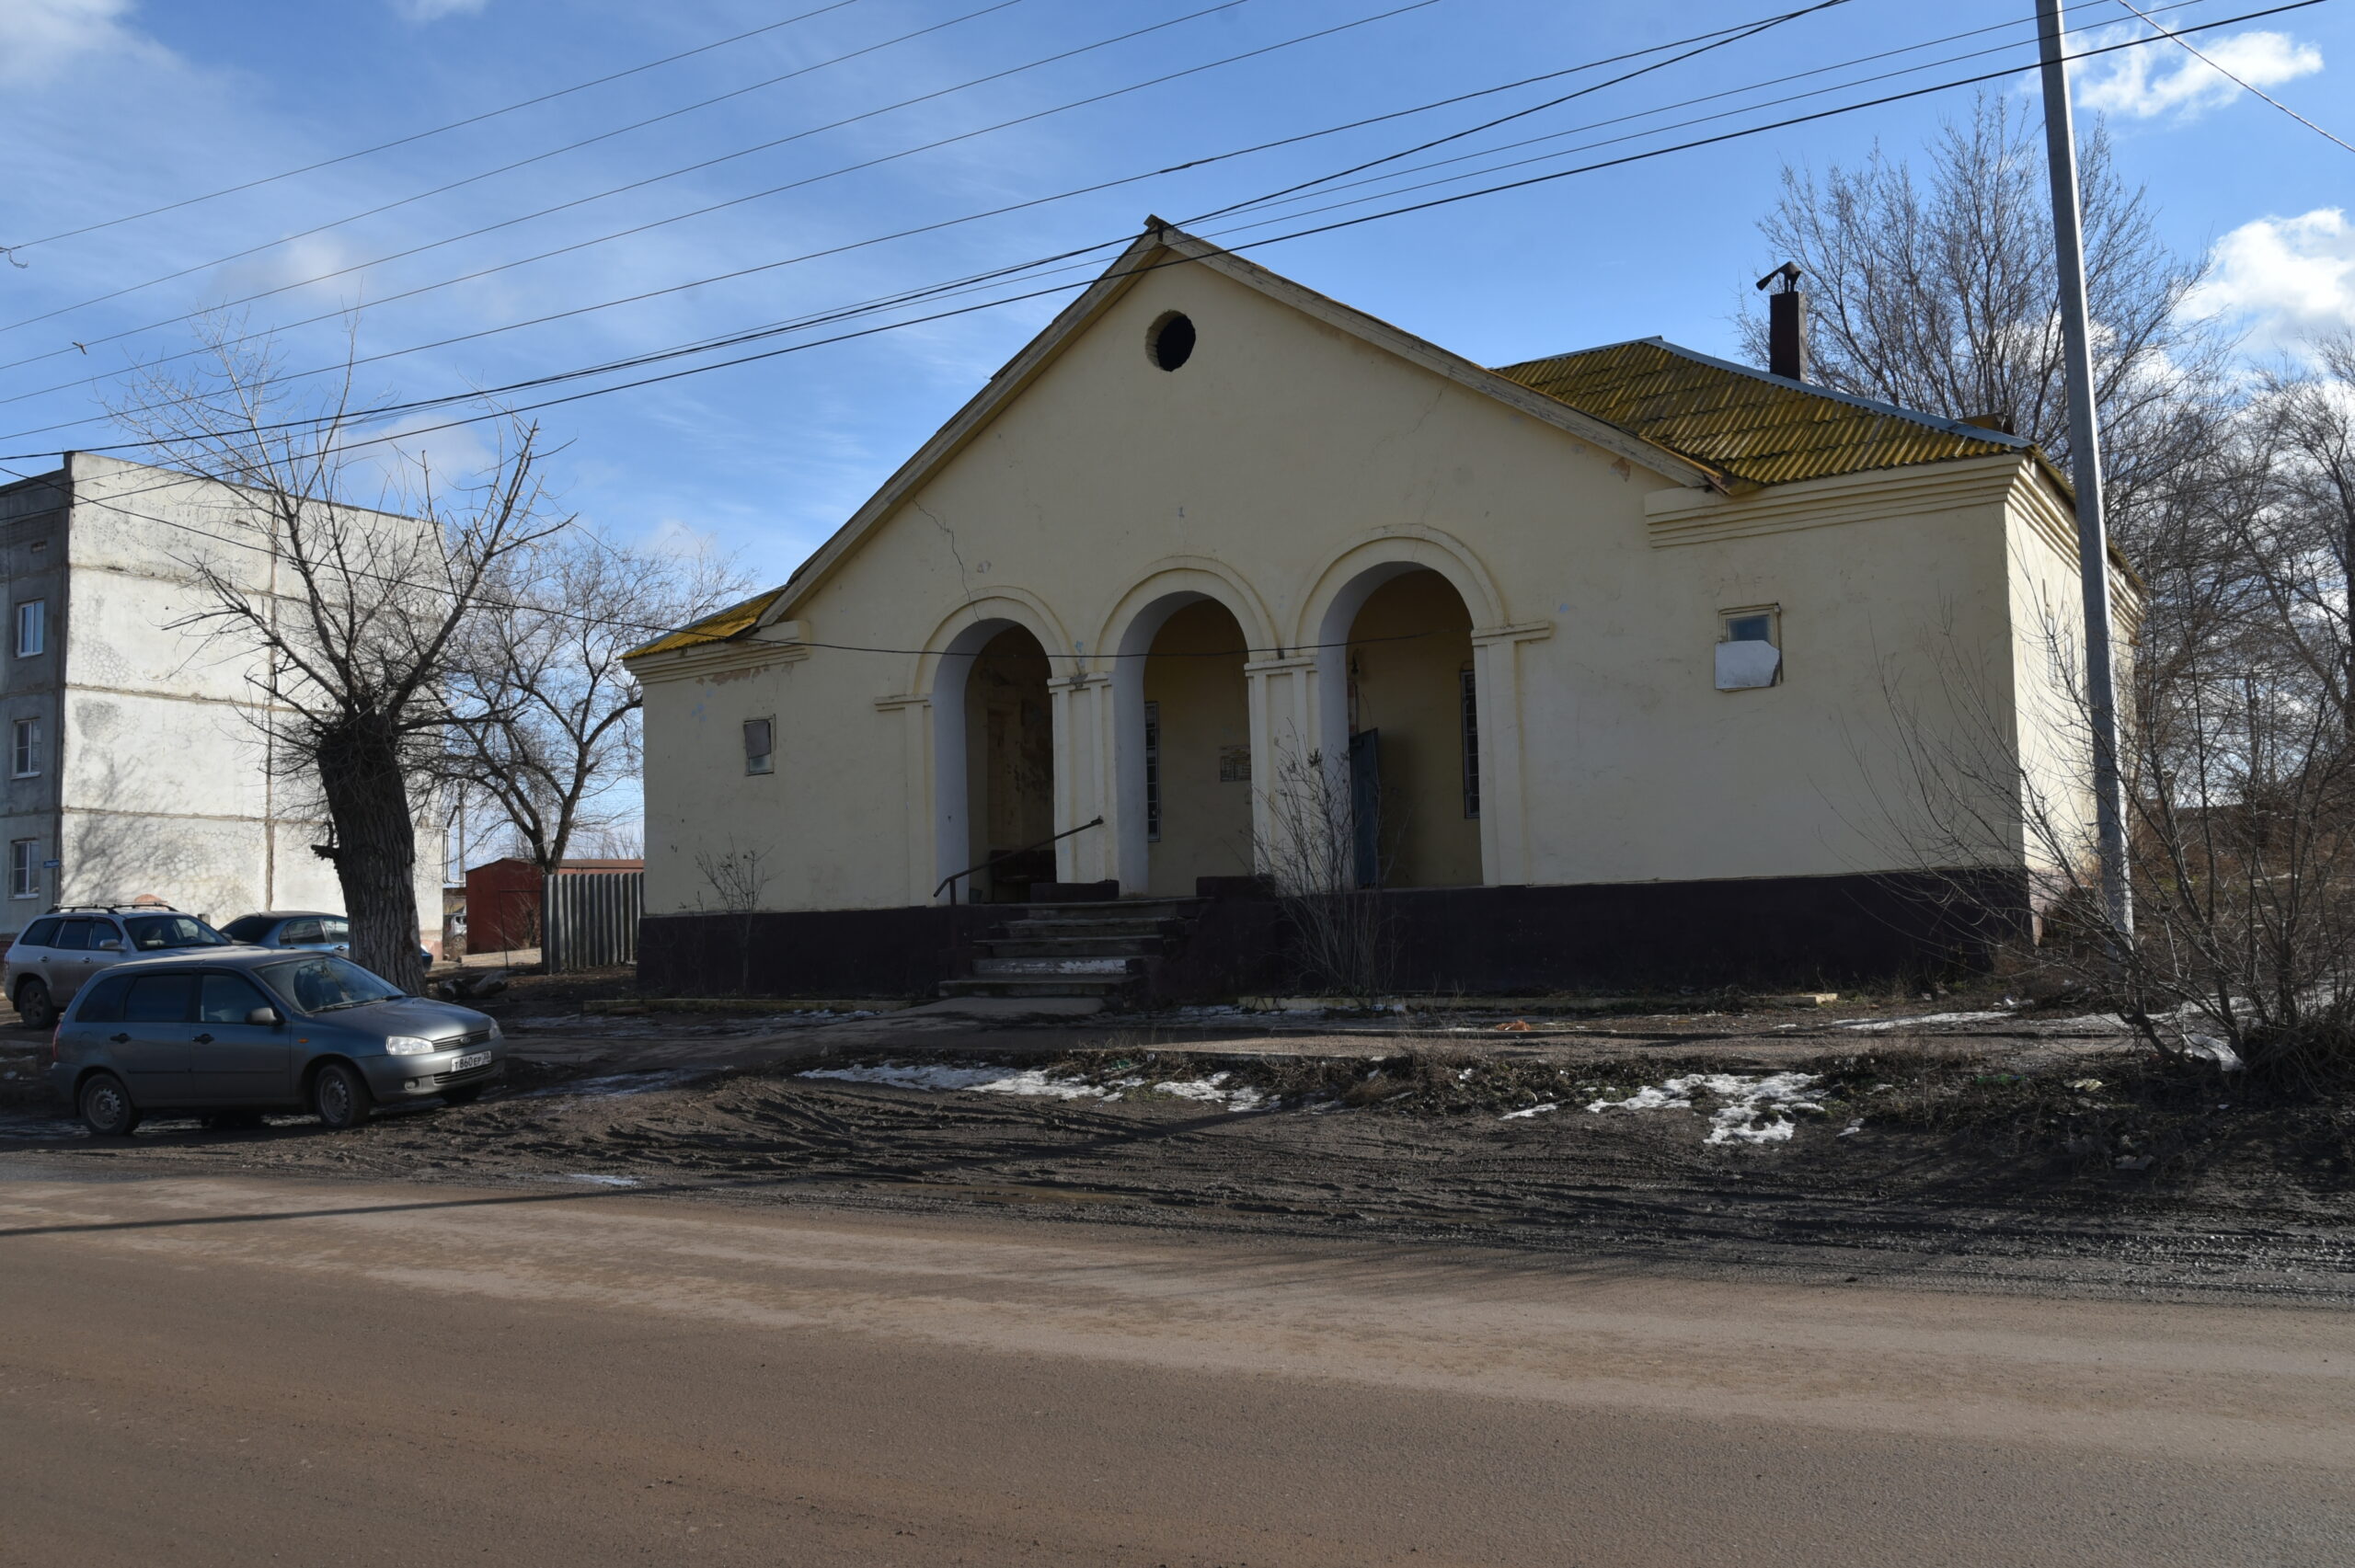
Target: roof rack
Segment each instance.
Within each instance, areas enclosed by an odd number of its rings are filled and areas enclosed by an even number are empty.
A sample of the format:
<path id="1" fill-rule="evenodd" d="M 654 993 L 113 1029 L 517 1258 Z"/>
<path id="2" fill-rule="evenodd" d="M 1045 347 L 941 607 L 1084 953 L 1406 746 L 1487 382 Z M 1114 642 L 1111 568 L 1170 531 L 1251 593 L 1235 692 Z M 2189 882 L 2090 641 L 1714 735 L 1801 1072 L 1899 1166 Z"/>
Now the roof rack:
<path id="1" fill-rule="evenodd" d="M 159 902 L 112 904 L 53 905 L 45 912 L 51 914 L 63 914 L 101 912 L 108 913 L 139 913 L 147 912 L 179 913 L 173 906 Z"/>

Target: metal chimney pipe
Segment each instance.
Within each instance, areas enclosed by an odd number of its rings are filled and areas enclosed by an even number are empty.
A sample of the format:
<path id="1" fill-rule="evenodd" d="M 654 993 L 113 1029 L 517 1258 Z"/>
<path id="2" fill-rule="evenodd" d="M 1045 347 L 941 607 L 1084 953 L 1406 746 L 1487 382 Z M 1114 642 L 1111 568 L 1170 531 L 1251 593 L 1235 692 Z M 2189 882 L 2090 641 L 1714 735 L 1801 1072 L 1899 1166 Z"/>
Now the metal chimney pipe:
<path id="1" fill-rule="evenodd" d="M 1775 375 L 1796 381 L 1808 380 L 1807 330 L 1805 295 L 1797 286 L 1803 272 L 1795 263 L 1788 261 L 1759 280 L 1756 286 L 1762 290 L 1779 280 L 1783 286 L 1770 296 L 1769 343 L 1769 371 Z"/>

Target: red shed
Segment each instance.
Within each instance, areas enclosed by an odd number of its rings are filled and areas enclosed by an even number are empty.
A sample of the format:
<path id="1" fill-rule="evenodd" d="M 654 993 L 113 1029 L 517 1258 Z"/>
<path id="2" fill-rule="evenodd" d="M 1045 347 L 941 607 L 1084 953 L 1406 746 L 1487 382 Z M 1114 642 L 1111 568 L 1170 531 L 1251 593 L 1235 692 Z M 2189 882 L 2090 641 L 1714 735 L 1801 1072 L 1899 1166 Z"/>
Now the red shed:
<path id="1" fill-rule="evenodd" d="M 465 950 L 469 954 L 499 953 L 540 946 L 542 939 L 542 880 L 540 871 L 529 861 L 509 856 L 468 870 L 465 875 L 467 929 Z M 582 859 L 561 862 L 558 876 L 585 873 L 643 871 L 643 859 Z"/>

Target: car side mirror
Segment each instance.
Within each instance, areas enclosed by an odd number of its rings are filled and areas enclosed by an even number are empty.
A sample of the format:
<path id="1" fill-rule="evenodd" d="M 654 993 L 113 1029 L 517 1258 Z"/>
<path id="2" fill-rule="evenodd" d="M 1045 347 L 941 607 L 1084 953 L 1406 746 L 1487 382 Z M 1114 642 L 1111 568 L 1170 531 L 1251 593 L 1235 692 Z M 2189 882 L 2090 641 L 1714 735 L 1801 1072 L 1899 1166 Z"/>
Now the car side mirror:
<path id="1" fill-rule="evenodd" d="M 113 938 L 107 938 L 99 940 L 95 945 L 97 951 L 121 952 L 122 944 L 119 939 Z"/>
<path id="2" fill-rule="evenodd" d="M 281 1013 L 274 1007 L 263 1006 L 250 1010 L 245 1020 L 247 1024 L 256 1025 L 277 1025 L 283 1022 Z"/>

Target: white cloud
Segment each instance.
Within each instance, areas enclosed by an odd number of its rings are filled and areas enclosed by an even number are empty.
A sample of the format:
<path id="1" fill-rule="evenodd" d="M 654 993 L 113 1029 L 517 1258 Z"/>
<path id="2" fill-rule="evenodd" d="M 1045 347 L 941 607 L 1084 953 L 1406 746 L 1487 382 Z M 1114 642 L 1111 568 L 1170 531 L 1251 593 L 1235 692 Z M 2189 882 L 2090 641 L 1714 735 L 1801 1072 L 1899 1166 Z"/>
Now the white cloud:
<path id="1" fill-rule="evenodd" d="M 418 23 L 428 23 L 449 16 L 476 14 L 485 9 L 488 0 L 395 0 L 395 8 L 408 20 Z"/>
<path id="2" fill-rule="evenodd" d="M 2261 89 L 2319 72 L 2325 64 L 2319 49 L 2279 32 L 2253 29 L 2213 40 L 2194 40 L 2201 52 L 2216 63 L 2211 67 L 2173 42 L 2160 41 L 2120 52 L 2085 70 L 2077 77 L 2077 100 L 2083 107 L 2124 118 L 2147 120 L 2176 112 L 2188 117 L 2231 101 L 2243 91 L 2224 72 Z"/>
<path id="3" fill-rule="evenodd" d="M 2336 330 L 2355 330 L 2355 225 L 2342 208 L 2320 208 L 2294 217 L 2257 219 L 2224 235 L 2211 252 L 2212 275 L 2201 291 L 2199 306 L 2244 321 L 2257 337 L 2284 343 Z"/>
<path id="4" fill-rule="evenodd" d="M 91 54 L 161 56 L 163 50 L 122 23 L 132 6 L 132 0 L 0 0 L 0 83 L 31 83 L 42 80 L 79 57 Z"/>

